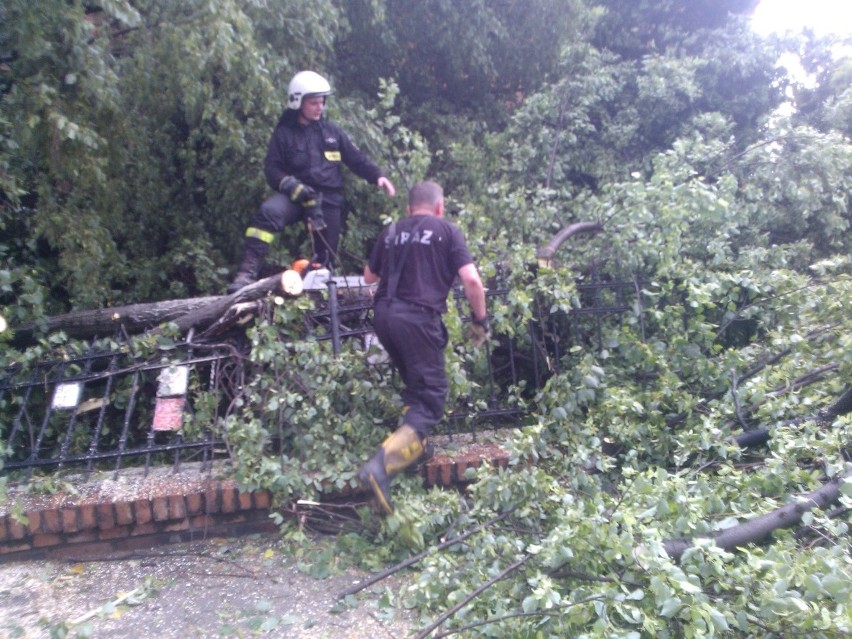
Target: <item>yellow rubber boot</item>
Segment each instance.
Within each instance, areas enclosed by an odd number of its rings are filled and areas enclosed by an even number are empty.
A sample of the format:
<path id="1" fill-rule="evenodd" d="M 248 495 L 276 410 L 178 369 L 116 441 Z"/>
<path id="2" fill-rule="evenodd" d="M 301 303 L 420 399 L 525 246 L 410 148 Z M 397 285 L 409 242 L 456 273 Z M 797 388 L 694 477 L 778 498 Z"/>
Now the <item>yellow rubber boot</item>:
<path id="1" fill-rule="evenodd" d="M 424 443 L 416 432 L 411 426 L 404 424 L 385 440 L 372 458 L 362 466 L 359 472 L 359 478 L 362 484 L 372 491 L 381 510 L 386 514 L 392 514 L 394 509 L 390 499 L 390 486 L 391 478 L 418 460 L 424 452 Z"/>

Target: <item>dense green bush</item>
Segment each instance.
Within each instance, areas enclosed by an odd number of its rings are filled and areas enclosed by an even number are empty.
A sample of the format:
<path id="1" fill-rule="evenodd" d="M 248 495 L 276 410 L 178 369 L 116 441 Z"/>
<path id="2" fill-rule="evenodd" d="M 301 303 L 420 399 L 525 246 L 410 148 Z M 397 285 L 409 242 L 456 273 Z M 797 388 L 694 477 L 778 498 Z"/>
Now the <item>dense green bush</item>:
<path id="1" fill-rule="evenodd" d="M 9 0 L 0 11 L 0 311 L 14 326 L 68 310 L 219 292 L 233 260 L 246 219 L 265 193 L 259 163 L 291 72 L 308 66 L 326 72 L 337 89 L 327 111 L 384 167 L 401 191 L 426 175 L 446 184 L 449 217 L 464 229 L 486 280 L 504 274 L 510 292 L 491 306 L 495 338 L 533 349 L 526 327 L 551 313 L 562 316 L 589 304 L 579 287 L 594 273 L 634 282 L 632 310 L 602 322 L 600 333 L 552 334 L 564 347 L 549 362 L 545 384 L 507 392 L 528 410 L 523 428 L 508 436 L 509 469 L 480 468 L 464 493 L 424 490 L 413 477 L 395 482 L 396 514 L 339 537 L 340 552 L 374 569 L 479 527 L 464 543 L 427 554 L 393 604 L 418 607 L 425 624 L 460 606 L 444 623 L 464 637 L 551 637 L 843 636 L 851 632 L 849 526 L 851 483 L 845 478 L 835 508 L 810 510 L 793 527 L 732 552 L 700 540 L 676 561 L 664 550 L 669 539 L 702 539 L 771 511 L 849 472 L 850 416 L 820 413 L 848 389 L 852 378 L 852 275 L 849 207 L 851 175 L 849 59 L 837 42 L 805 36 L 764 41 L 749 32 L 741 18 L 750 2 L 535 2 L 528 13 L 518 3 L 379 2 L 106 2 L 96 9 L 78 2 Z M 192 428 L 217 427 L 225 435 L 240 484 L 272 489 L 279 504 L 353 484 L 358 467 L 398 419 L 400 405 L 388 367 L 368 365 L 355 343 L 335 355 L 325 343 L 301 339 L 305 301 L 276 308 L 274 318 L 250 328 L 251 360 L 237 409 L 218 421 L 215 400 L 199 395 Z M 346 271 L 357 272 L 383 222 L 402 213 L 404 206 L 351 179 L 345 189 L 353 210 L 344 242 Z M 449 314 L 451 399 L 477 407 L 482 391 L 465 376 L 484 362 L 463 347 L 460 317 Z M 536 264 L 537 250 L 572 222 L 599 222 L 602 233 L 570 239 L 547 266 Z M 2 351 L 0 362 L 33 361 L 66 341 L 46 335 L 29 352 Z M 283 263 L 306 249 L 304 232 L 285 232 L 272 258 Z M 758 427 L 769 431 L 766 447 L 743 451 L 732 437 Z M 797 53 L 809 77 L 799 80 L 776 63 L 783 53 Z"/>

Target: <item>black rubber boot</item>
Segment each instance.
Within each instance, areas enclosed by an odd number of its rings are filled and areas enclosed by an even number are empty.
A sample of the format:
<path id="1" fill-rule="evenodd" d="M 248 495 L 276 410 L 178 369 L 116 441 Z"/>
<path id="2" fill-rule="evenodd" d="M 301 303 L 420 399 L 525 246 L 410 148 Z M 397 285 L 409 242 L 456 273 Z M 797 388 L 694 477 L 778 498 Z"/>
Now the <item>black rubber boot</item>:
<path id="1" fill-rule="evenodd" d="M 257 281 L 258 276 L 268 249 L 268 245 L 264 242 L 256 238 L 246 238 L 242 260 L 236 276 L 227 289 L 227 294 L 232 294 L 238 291 L 244 287 Z"/>
<path id="2" fill-rule="evenodd" d="M 383 442 L 373 457 L 363 465 L 359 472 L 359 479 L 364 486 L 372 491 L 379 507 L 384 514 L 389 515 L 393 513 L 394 509 L 390 498 L 390 485 L 392 477 L 416 462 L 424 454 L 424 445 L 416 431 L 409 425 L 403 424 Z"/>

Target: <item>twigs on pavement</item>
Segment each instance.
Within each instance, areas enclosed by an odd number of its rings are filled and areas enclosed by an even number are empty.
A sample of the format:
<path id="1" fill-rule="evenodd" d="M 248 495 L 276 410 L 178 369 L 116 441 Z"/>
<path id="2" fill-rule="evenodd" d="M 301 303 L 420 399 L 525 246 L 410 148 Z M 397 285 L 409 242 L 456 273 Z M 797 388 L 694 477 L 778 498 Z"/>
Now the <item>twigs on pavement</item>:
<path id="1" fill-rule="evenodd" d="M 462 542 L 474 534 L 506 518 L 515 509 L 513 508 L 462 534 L 446 541 L 433 548 L 428 549 L 398 564 L 379 573 L 364 581 L 360 582 L 340 593 L 337 598 L 339 600 L 356 593 L 416 563 L 433 552 L 442 550 Z"/>
<path id="2" fill-rule="evenodd" d="M 487 589 L 497 583 L 532 559 L 534 555 L 527 555 L 509 566 L 500 573 L 474 590 L 473 592 L 455 606 L 442 615 L 434 622 L 419 632 L 415 639 L 424 639 L 447 620 Z"/>
<path id="3" fill-rule="evenodd" d="M 434 639 L 441 639 L 475 628 L 497 623 L 511 619 L 519 618 L 542 617 L 549 617 L 558 618 L 564 616 L 566 608 L 578 605 L 604 599 L 605 597 L 601 595 L 594 595 L 560 608 L 561 609 L 555 611 L 543 610 L 532 612 L 517 612 L 470 623 L 461 627 L 451 629 L 436 635 Z"/>

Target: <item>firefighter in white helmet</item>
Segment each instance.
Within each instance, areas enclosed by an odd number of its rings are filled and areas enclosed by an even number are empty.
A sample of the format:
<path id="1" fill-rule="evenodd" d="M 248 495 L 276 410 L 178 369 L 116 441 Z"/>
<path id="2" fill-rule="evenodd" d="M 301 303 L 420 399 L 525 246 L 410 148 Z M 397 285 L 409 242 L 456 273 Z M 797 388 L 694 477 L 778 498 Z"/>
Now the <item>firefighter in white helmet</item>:
<path id="1" fill-rule="evenodd" d="M 246 231 L 243 254 L 236 276 L 227 289 L 230 294 L 257 280 L 271 242 L 285 226 L 302 221 L 308 225 L 316 252 L 311 261 L 331 267 L 336 255 L 341 231 L 343 203 L 343 178 L 341 166 L 345 164 L 356 175 L 381 188 L 391 197 L 395 196 L 395 187 L 380 168 L 358 149 L 342 129 L 322 117 L 326 99 L 332 92 L 329 82 L 322 76 L 312 71 L 300 71 L 289 82 L 287 105 L 274 130 L 268 145 L 264 168 L 267 183 L 276 192 L 265 200 L 253 216 Z"/>

